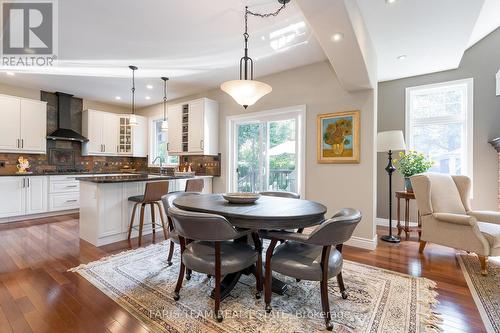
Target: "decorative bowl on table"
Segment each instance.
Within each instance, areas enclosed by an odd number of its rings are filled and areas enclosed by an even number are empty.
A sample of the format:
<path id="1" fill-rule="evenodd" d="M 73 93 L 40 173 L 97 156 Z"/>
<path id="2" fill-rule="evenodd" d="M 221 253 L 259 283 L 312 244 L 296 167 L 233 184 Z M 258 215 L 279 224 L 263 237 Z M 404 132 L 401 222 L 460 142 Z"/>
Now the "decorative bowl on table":
<path id="1" fill-rule="evenodd" d="M 259 193 L 239 192 L 236 192 L 234 193 L 226 193 L 222 194 L 223 198 L 230 203 L 237 204 L 251 204 L 256 202 L 261 196 Z"/>

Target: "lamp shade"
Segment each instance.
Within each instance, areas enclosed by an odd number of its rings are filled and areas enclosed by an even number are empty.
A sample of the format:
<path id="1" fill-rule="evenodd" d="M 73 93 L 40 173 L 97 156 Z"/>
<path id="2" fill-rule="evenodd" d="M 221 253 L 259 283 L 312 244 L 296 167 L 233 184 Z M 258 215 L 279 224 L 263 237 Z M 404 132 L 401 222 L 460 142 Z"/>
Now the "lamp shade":
<path id="1" fill-rule="evenodd" d="M 137 118 L 135 114 L 131 114 L 129 117 L 129 125 L 132 126 L 137 126 L 138 124 Z"/>
<path id="2" fill-rule="evenodd" d="M 251 80 L 231 80 L 224 83 L 220 86 L 222 90 L 228 94 L 239 104 L 245 107 L 255 104 L 258 100 L 264 96 L 272 91 L 272 87 L 265 83 L 259 81 Z"/>
<path id="3" fill-rule="evenodd" d="M 377 151 L 379 152 L 398 151 L 406 149 L 403 133 L 401 130 L 396 130 L 390 131 L 379 132 L 377 136 Z"/>

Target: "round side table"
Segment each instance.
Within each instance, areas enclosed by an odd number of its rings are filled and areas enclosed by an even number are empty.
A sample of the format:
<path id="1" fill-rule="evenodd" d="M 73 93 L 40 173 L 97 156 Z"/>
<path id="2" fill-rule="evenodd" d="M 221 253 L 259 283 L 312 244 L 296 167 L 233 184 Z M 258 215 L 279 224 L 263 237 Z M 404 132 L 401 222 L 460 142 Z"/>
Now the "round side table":
<path id="1" fill-rule="evenodd" d="M 410 226 L 410 200 L 415 200 L 415 196 L 413 192 L 401 191 L 396 191 L 397 205 L 397 222 L 398 236 L 401 236 L 402 231 L 405 231 L 405 237 L 407 241 L 409 238 L 409 233 L 413 231 L 418 231 L 418 238 L 420 241 L 421 233 L 421 221 L 420 214 L 417 210 L 417 226 Z M 400 203 L 401 199 L 405 199 L 404 227 L 401 224 Z"/>

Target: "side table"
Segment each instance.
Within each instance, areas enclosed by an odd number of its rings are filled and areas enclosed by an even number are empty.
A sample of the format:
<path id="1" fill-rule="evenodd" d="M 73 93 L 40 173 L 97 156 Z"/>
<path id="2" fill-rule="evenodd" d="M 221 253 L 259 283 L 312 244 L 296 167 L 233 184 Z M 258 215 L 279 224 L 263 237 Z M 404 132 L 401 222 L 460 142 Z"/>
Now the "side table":
<path id="1" fill-rule="evenodd" d="M 417 220 L 418 226 L 410 226 L 410 200 L 415 200 L 415 196 L 413 192 L 401 191 L 396 191 L 397 205 L 397 222 L 398 236 L 401 236 L 402 231 L 405 231 L 406 240 L 410 239 L 409 238 L 409 233 L 413 231 L 418 231 L 418 236 L 419 242 L 421 235 L 421 221 L 420 214 L 417 210 Z M 404 226 L 401 225 L 400 202 L 403 198 L 405 201 Z"/>

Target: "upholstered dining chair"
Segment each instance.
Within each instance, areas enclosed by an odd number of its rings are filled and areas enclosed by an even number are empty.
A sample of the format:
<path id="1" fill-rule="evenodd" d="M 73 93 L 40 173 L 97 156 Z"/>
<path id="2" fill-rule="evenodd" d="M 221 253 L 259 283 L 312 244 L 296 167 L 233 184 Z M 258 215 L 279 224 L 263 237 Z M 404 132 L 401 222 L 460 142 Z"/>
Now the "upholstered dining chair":
<path id="1" fill-rule="evenodd" d="M 256 298 L 260 298 L 262 290 L 262 264 L 259 259 L 258 249 L 260 242 L 257 235 L 249 230 L 238 230 L 226 219 L 222 216 L 214 214 L 199 213 L 182 210 L 172 206 L 169 210 L 169 214 L 173 221 L 174 229 L 178 234 L 181 250 L 181 261 L 178 279 L 174 294 L 174 300 L 180 300 L 179 292 L 182 287 L 183 277 L 185 269 L 190 269 L 194 271 L 204 273 L 215 277 L 215 298 L 214 313 L 218 323 L 224 319 L 220 310 L 221 292 L 221 279 L 223 275 L 237 272 L 256 264 L 256 285 L 257 289 Z M 255 244 L 255 249 L 245 242 L 238 242 L 232 241 L 252 234 Z"/>
<path id="2" fill-rule="evenodd" d="M 342 298 L 346 299 L 348 295 L 342 277 L 342 245 L 351 237 L 354 230 L 362 217 L 361 212 L 355 209 L 345 208 L 336 213 L 332 218 L 325 221 L 320 225 L 309 235 L 284 231 L 268 231 L 266 236 L 272 238 L 266 254 L 265 273 L 265 294 L 266 312 L 271 312 L 271 279 L 273 271 L 301 280 L 320 281 L 322 310 L 325 316 L 325 323 L 328 330 L 333 330 L 328 297 L 328 280 L 336 275 Z M 276 247 L 278 240 L 286 240 L 283 244 Z"/>
<path id="3" fill-rule="evenodd" d="M 196 178 L 198 179 L 189 179 L 186 181 L 185 192 L 202 192 L 204 188 L 204 180 L 200 178 Z"/>
<path id="4" fill-rule="evenodd" d="M 168 213 L 168 208 L 174 207 L 173 202 L 178 198 L 188 196 L 198 195 L 201 193 L 193 192 L 173 192 L 165 195 L 161 198 L 163 205 L 167 218 L 170 242 L 169 252 L 167 260 L 168 267 L 172 265 L 172 259 L 175 248 L 175 244 L 179 244 L 179 240 L 178 235 L 175 230 L 172 220 Z M 189 281 L 190 278 L 190 274 L 189 271 L 186 277 Z"/>
<path id="5" fill-rule="evenodd" d="M 423 253 L 426 243 L 430 242 L 478 254 L 481 265 L 481 274 L 487 275 L 487 256 L 500 256 L 500 211 L 472 211 L 470 203 L 471 180 L 467 176 L 432 173 L 424 173 L 413 176 L 411 180 L 422 222 L 422 234 L 420 242 L 419 252 Z"/>
<path id="6" fill-rule="evenodd" d="M 277 191 L 263 191 L 258 193 L 264 196 L 278 197 L 296 199 L 300 199 L 300 194 L 294 193 L 295 192 Z M 303 231 L 303 228 L 300 228 L 296 231 L 300 233 L 304 232 Z"/>

